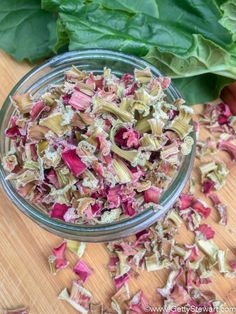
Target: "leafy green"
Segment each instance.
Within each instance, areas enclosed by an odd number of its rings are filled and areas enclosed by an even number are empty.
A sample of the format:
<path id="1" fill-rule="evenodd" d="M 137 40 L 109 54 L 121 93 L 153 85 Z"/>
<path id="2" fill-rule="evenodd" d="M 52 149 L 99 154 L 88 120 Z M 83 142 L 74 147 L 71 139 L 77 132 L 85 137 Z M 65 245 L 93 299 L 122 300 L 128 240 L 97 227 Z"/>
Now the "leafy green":
<path id="1" fill-rule="evenodd" d="M 57 39 L 55 44 L 53 48 L 53 51 L 56 52 L 64 49 L 62 48 L 65 48 L 65 50 L 68 50 L 69 36 L 67 31 L 61 19 L 58 19 L 57 22 Z"/>
<path id="2" fill-rule="evenodd" d="M 143 57 L 164 73 L 172 77 L 178 87 L 190 104 L 198 102 L 208 101 L 218 96 L 222 87 L 236 79 L 236 4 L 235 0 L 114 0 L 42 0 L 40 9 L 40 0 L 0 0 L 0 47 L 7 51 L 18 60 L 28 59 L 34 61 L 47 56 L 53 52 L 58 53 L 68 50 L 92 48 L 104 48 L 121 51 Z"/>
<path id="3" fill-rule="evenodd" d="M 69 35 L 70 40 L 69 49 L 72 50 L 84 48 L 104 48 L 123 51 L 123 52 L 135 54 L 139 56 L 144 56 L 152 46 L 158 46 L 164 50 L 169 50 L 175 53 L 183 53 L 191 47 L 192 43 L 192 36 L 188 33 L 176 28 L 171 24 L 164 21 L 160 21 L 150 16 L 143 14 L 136 14 L 132 15 L 122 11 L 116 11 L 103 8 L 96 4 L 90 4 L 84 6 L 74 15 L 66 13 L 60 13 L 59 15 Z"/>
<path id="4" fill-rule="evenodd" d="M 113 10 L 120 10 L 131 14 L 136 13 L 143 13 L 150 16 L 158 18 L 159 16 L 159 12 L 156 0 L 134 0 L 136 1 L 130 0 L 115 0 L 111 1 L 103 0 L 95 0 L 97 1 L 89 0 L 42 0 L 42 6 L 45 10 L 54 11 L 67 12 L 75 14 L 80 10 L 83 5 L 87 3 L 91 3 L 100 4 L 102 7 Z"/>
<path id="5" fill-rule="evenodd" d="M 114 1 L 98 0 L 90 4 L 82 5 L 75 10 L 70 10 L 70 5 L 74 2 L 69 0 L 60 1 L 64 3 L 59 5 L 60 0 L 57 0 L 59 14 L 62 26 L 59 38 L 63 38 L 63 33 L 68 32 L 69 50 L 88 48 L 104 48 L 122 51 L 126 53 L 135 54 L 142 57 L 147 53 L 145 59 L 154 65 L 164 73 L 174 78 L 180 78 L 174 81 L 190 104 L 214 99 L 218 96 L 222 88 L 236 77 L 236 61 L 233 50 L 231 33 L 218 22 L 223 17 L 218 5 L 211 0 L 187 0 L 183 1 L 169 0 L 164 1 L 158 0 L 154 3 L 158 5 L 159 18 L 156 13 L 151 16 L 149 12 L 155 12 L 143 8 L 139 10 L 139 2 L 115 0 Z M 145 7 L 146 3 L 142 0 L 141 4 Z M 148 2 L 148 5 L 153 5 L 153 2 Z"/>
<path id="6" fill-rule="evenodd" d="M 224 11 L 223 16 L 220 20 L 220 23 L 227 29 L 231 32 L 233 36 L 233 40 L 236 41 L 236 4 L 235 0 L 230 0 L 226 2 L 220 8 Z"/>
<path id="7" fill-rule="evenodd" d="M 231 55 L 231 54 L 222 48 L 211 41 L 205 38 L 200 35 L 193 35 L 193 44 L 191 48 L 183 55 L 178 55 L 168 52 L 162 52 L 157 48 L 151 48 L 148 53 L 145 57 L 146 60 L 153 64 L 157 67 L 162 71 L 173 78 L 180 78 L 192 76 L 206 73 L 210 72 L 232 78 L 236 78 L 236 56 Z"/>
<path id="8" fill-rule="evenodd" d="M 174 82 L 188 103 L 189 104 L 201 103 L 214 100 L 218 97 L 222 88 L 232 82 L 236 77 L 236 57 L 212 42 L 199 35 L 195 35 L 193 47 L 186 53 L 184 57 L 168 53 L 162 53 L 156 48 L 151 48 L 145 58 L 148 61 L 153 64 L 164 73 L 174 78 Z"/>
<path id="9" fill-rule="evenodd" d="M 222 17 L 219 8 L 210 0 L 187 0 L 183 1 L 169 0 L 164 1 L 158 0 L 154 1 L 158 5 L 160 13 L 160 19 L 145 13 L 147 10 L 142 9 L 142 13 L 138 12 L 139 7 L 138 2 L 129 0 L 118 0 L 114 1 L 98 0 L 94 1 L 90 4 L 82 4 L 82 0 L 76 3 L 80 5 L 75 5 L 75 0 L 43 0 L 44 5 L 47 9 L 46 3 L 56 3 L 58 11 L 66 14 L 60 14 L 63 23 L 69 34 L 70 40 L 70 49 L 78 49 L 84 46 L 84 41 L 88 41 L 88 48 L 92 45 L 96 48 L 111 48 L 127 52 L 134 53 L 141 56 L 148 51 L 150 47 L 158 47 L 161 51 L 165 51 L 184 55 L 192 46 L 193 42 L 193 34 L 200 34 L 225 48 L 231 44 L 231 34 L 217 21 Z M 143 6 L 149 7 L 153 2 L 147 1 L 141 1 Z M 141 51 L 136 49 L 141 47 Z"/>
<path id="10" fill-rule="evenodd" d="M 182 1 L 174 0 L 156 0 L 158 4 L 159 9 L 160 19 L 162 19 L 166 22 L 172 22 L 176 28 L 178 28 L 192 35 L 196 34 L 200 34 L 206 38 L 220 45 L 225 48 L 232 43 L 231 34 L 219 23 L 219 19 L 223 16 L 218 6 L 217 6 L 213 0 L 186 0 Z"/>
<path id="11" fill-rule="evenodd" d="M 0 47 L 9 53 L 19 61 L 27 59 L 32 62 L 47 56 L 52 52 L 50 48 L 54 43 L 56 39 L 55 32 L 56 19 L 54 15 L 41 9 L 39 0 L 0 0 Z"/>
<path id="12" fill-rule="evenodd" d="M 67 12 L 71 12 L 75 13 L 79 11 L 86 1 L 80 0 L 42 0 L 41 3 L 42 9 L 44 9 L 49 11 L 53 11 L 58 12 L 56 11 Z"/>
<path id="13" fill-rule="evenodd" d="M 159 11 L 158 7 L 157 2 L 156 0 L 128 0 L 115 0 L 111 1 L 103 0 L 97 0 L 97 3 L 99 3 L 105 8 L 115 10 L 119 10 L 131 13 L 142 13 L 154 17 L 158 18 L 159 16 Z"/>
<path id="14" fill-rule="evenodd" d="M 210 73 L 179 79 L 173 79 L 173 82 L 180 91 L 189 106 L 190 105 L 199 103 L 206 103 L 215 100 L 219 96 L 222 89 L 226 86 L 233 82 L 233 80 L 229 78 L 222 76 L 217 75 Z"/>

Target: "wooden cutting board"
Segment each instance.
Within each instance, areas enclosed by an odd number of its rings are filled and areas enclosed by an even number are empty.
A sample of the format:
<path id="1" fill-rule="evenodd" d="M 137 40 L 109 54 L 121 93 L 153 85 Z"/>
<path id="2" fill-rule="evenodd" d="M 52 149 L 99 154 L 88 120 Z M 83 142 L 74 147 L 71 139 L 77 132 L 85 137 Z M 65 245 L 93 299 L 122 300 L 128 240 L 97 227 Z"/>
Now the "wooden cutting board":
<path id="1" fill-rule="evenodd" d="M 65 287 L 70 288 L 71 280 L 76 278 L 71 269 L 76 261 L 76 257 L 69 253 L 70 267 L 60 272 L 56 276 L 50 275 L 47 260 L 51 253 L 51 249 L 61 243 L 61 239 L 42 229 L 21 213 L 6 196 L 4 192 L 0 189 L 0 309 L 16 307 L 20 305 L 28 305 L 31 314 L 71 314 L 77 312 L 64 302 L 57 299 L 57 295 Z M 215 241 L 221 249 L 228 249 L 230 258 L 236 257 L 236 165 L 230 161 L 226 154 L 222 153 L 217 158 L 224 159 L 231 171 L 227 180 L 227 184 L 220 192 L 220 198 L 228 206 L 229 222 L 226 228 L 217 224 L 218 217 L 214 209 L 211 216 L 206 222 L 210 223 L 216 231 Z M 100 301 L 109 307 L 111 297 L 115 292 L 113 284 L 106 269 L 108 257 L 104 244 L 88 244 L 84 258 L 94 270 L 94 274 L 89 279 L 85 286 L 92 292 L 95 301 Z M 17 81 L 32 67 L 27 63 L 19 64 L 4 53 L 0 51 L 0 105 L 4 100 Z M 150 300 L 150 305 L 160 304 L 155 288 L 163 286 L 167 275 L 165 271 L 149 273 L 143 270 L 137 279 L 132 279 L 130 285 L 132 294 L 141 288 Z M 212 281 L 214 282 L 209 286 L 212 291 L 216 293 L 218 298 L 224 300 L 231 306 L 236 305 L 236 279 L 226 279 L 216 271 Z M 178 238 L 186 243 L 190 238 L 189 233 L 182 228 Z M 201 198 L 202 194 L 198 192 Z"/>

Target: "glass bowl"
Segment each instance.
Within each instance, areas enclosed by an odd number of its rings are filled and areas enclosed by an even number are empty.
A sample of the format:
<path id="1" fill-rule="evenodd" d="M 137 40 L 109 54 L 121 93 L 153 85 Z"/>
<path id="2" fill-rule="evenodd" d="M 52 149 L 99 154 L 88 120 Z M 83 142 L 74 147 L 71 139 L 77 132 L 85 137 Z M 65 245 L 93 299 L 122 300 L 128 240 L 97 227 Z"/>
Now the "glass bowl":
<path id="1" fill-rule="evenodd" d="M 161 209 L 157 211 L 150 208 L 142 212 L 131 218 L 124 219 L 118 222 L 100 225 L 77 225 L 50 218 L 37 207 L 29 203 L 17 193 L 12 183 L 5 179 L 7 174 L 0 163 L 0 180 L 3 188 L 10 199 L 22 212 L 43 228 L 61 237 L 71 239 L 88 242 L 100 242 L 116 240 L 136 233 L 150 226 L 167 213 L 182 191 L 190 175 L 195 155 L 195 134 L 193 131 L 194 145 L 191 154 L 185 157 L 179 170 L 166 191 L 162 195 L 160 201 Z M 97 74 L 102 73 L 104 67 L 111 68 L 112 72 L 119 76 L 127 72 L 132 73 L 135 68 L 142 69 L 149 67 L 154 75 L 158 76 L 162 75 L 157 69 L 142 59 L 132 56 L 107 50 L 91 49 L 92 50 L 77 51 L 65 53 L 57 56 L 36 67 L 23 77 L 12 90 L 4 103 L 0 112 L 0 132 L 1 139 L 0 156 L 1 160 L 9 149 L 10 145 L 10 140 L 4 136 L 4 132 L 8 125 L 11 116 L 15 110 L 14 106 L 11 104 L 9 96 L 19 93 L 24 93 L 29 92 L 36 96 L 45 91 L 48 85 L 59 83 L 63 78 L 63 72 L 68 69 L 73 65 L 77 66 L 80 70 L 92 71 Z M 171 101 L 182 97 L 172 84 L 166 92 L 169 99 Z"/>

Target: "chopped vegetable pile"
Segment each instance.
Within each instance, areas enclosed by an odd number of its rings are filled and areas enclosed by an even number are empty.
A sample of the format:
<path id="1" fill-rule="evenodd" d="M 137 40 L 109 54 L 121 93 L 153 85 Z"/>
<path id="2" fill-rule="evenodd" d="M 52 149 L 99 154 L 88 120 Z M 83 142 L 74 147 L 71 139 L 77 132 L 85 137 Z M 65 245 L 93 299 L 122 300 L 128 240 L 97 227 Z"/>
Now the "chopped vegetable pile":
<path id="1" fill-rule="evenodd" d="M 70 292 L 64 288 L 58 298 L 67 302 L 81 313 L 150 313 L 156 312 L 172 314 L 181 312 L 202 313 L 217 313 L 225 309 L 225 303 L 217 299 L 215 294 L 208 286 L 212 281 L 215 268 L 226 278 L 236 278 L 236 259 L 228 259 L 227 252 L 218 247 L 215 242 L 216 233 L 206 220 L 211 216 L 212 209 L 208 201 L 212 202 L 213 207 L 218 211 L 220 218 L 219 224 L 227 225 L 227 215 L 226 206 L 220 200 L 217 193 L 223 186 L 229 170 L 227 165 L 216 161 L 221 153 L 215 149 L 206 150 L 202 141 L 198 139 L 198 157 L 200 164 L 195 164 L 195 169 L 200 175 L 198 181 L 195 177 L 191 178 L 189 187 L 179 198 L 169 213 L 165 217 L 150 228 L 142 231 L 131 237 L 118 241 L 108 243 L 107 248 L 109 255 L 109 261 L 107 268 L 113 281 L 116 292 L 111 298 L 110 307 L 104 309 L 102 303 L 94 303 L 92 294 L 84 286 L 85 281 L 93 275 L 93 271 L 82 258 L 85 248 L 85 244 L 76 241 L 66 240 L 57 248 L 53 249 L 54 263 L 54 274 L 68 265 L 67 256 L 67 250 L 74 252 L 79 259 L 72 268 L 77 278 L 73 280 Z M 155 303 L 147 298 L 141 290 L 137 291 L 132 297 L 129 288 L 130 279 L 141 275 L 144 270 L 149 272 L 168 271 L 166 283 L 163 287 L 157 287 L 157 294 L 162 300 Z M 222 128 L 219 122 L 219 116 L 216 115 L 216 121 L 210 120 L 216 127 L 213 132 L 205 143 L 206 147 L 211 142 L 210 148 L 221 145 L 220 138 L 234 148 L 236 137 L 234 122 L 235 118 L 231 115 Z M 178 236 L 182 231 L 186 227 L 194 236 L 182 243 L 178 241 Z M 205 110 L 200 118 L 201 129 L 208 126 L 206 119 L 209 113 L 209 106 L 205 106 Z M 210 114 L 214 115 L 223 107 L 228 110 L 228 106 L 223 103 L 211 106 Z M 197 185 L 201 186 L 203 198 L 208 197 L 207 202 L 195 196 L 195 189 Z M 205 180 L 211 180 L 210 189 L 206 189 Z M 204 162 L 205 157 L 210 158 L 211 164 Z M 229 153 L 234 161 L 234 156 L 229 152 Z"/>
<path id="2" fill-rule="evenodd" d="M 30 202 L 39 206 L 52 217 L 68 222 L 96 224 L 117 221 L 125 217 L 131 217 L 149 207 L 158 208 L 160 196 L 167 188 L 181 165 L 183 158 L 191 152 L 194 141 L 190 134 L 193 129 L 192 120 L 193 112 L 191 108 L 185 106 L 183 99 L 177 99 L 171 104 L 165 92 L 169 87 L 170 79 L 166 77 L 154 77 L 148 68 L 141 70 L 136 69 L 133 74 L 126 73 L 120 79 L 112 73 L 110 69 L 105 68 L 102 76 L 84 72 L 74 67 L 65 73 L 64 80 L 59 85 L 49 86 L 44 94 L 33 98 L 30 94 L 14 95 L 12 101 L 16 108 L 5 134 L 11 140 L 12 148 L 3 159 L 3 166 L 10 174 L 6 177 L 15 184 L 18 193 Z"/>

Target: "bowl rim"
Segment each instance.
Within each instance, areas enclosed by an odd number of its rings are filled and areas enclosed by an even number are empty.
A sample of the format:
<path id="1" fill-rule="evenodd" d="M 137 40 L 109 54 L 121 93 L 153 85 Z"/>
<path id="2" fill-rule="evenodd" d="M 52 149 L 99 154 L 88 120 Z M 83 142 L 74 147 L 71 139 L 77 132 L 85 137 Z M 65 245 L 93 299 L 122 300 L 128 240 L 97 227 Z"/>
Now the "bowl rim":
<path id="1" fill-rule="evenodd" d="M 97 232 L 109 233 L 128 229 L 140 224 L 148 220 L 153 222 L 156 221 L 168 211 L 168 206 L 175 201 L 182 191 L 191 173 L 195 157 L 196 141 L 196 135 L 194 129 L 191 134 L 194 140 L 194 142 L 191 153 L 189 155 L 185 156 L 181 166 L 176 176 L 162 196 L 160 200 L 160 210 L 156 211 L 152 208 L 147 209 L 132 217 L 125 218 L 121 220 L 107 224 L 99 224 L 91 225 L 67 223 L 61 220 L 54 219 L 28 202 L 13 189 L 11 188 L 11 184 L 5 178 L 5 172 L 0 162 L 0 181 L 3 188 L 10 199 L 18 208 L 42 226 L 46 226 L 53 229 L 57 229 L 63 232 L 74 231 L 80 233 L 93 233 L 93 236 Z M 53 57 L 36 66 L 24 75 L 12 89 L 6 98 L 0 110 L 0 127 L 2 125 L 7 108 L 9 104 L 9 97 L 15 93 L 26 81 L 38 72 L 49 66 L 55 66 L 76 57 L 81 58 L 91 56 L 91 59 L 95 59 L 99 56 L 104 59 L 107 57 L 118 58 L 121 60 L 126 60 L 145 67 L 149 67 L 153 73 L 157 76 L 163 75 L 158 69 L 145 60 L 129 54 L 106 49 L 87 49 L 83 50 L 67 52 Z M 171 84 L 169 89 L 177 98 L 182 98 L 181 95 L 172 83 Z"/>

